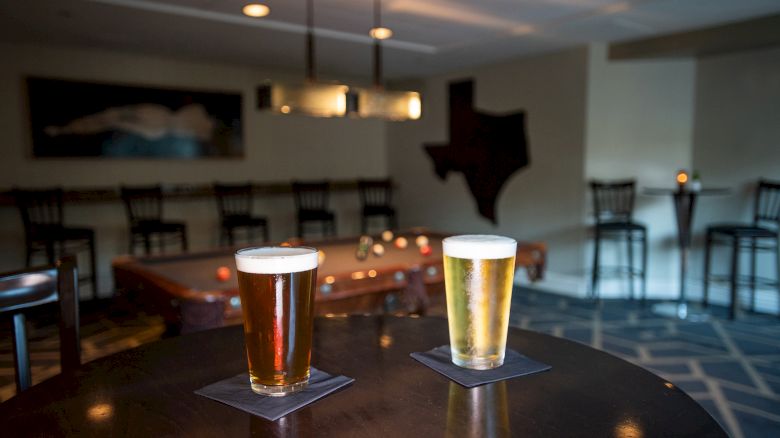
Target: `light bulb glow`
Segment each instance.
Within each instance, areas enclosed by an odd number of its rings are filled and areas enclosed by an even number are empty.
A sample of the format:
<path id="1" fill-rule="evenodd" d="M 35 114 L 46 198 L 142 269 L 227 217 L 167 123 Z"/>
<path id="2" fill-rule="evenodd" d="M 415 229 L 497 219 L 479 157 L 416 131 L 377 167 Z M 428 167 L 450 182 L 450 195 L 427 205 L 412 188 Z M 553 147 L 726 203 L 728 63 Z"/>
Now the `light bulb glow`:
<path id="1" fill-rule="evenodd" d="M 393 33 L 391 29 L 384 27 L 378 27 L 370 29 L 369 33 L 370 36 L 375 39 L 382 40 L 387 39 L 392 37 Z"/>
<path id="2" fill-rule="evenodd" d="M 266 16 L 270 13 L 270 8 L 265 5 L 257 3 L 251 3 L 243 6 L 242 12 L 247 16 L 255 18 L 258 18 Z"/>

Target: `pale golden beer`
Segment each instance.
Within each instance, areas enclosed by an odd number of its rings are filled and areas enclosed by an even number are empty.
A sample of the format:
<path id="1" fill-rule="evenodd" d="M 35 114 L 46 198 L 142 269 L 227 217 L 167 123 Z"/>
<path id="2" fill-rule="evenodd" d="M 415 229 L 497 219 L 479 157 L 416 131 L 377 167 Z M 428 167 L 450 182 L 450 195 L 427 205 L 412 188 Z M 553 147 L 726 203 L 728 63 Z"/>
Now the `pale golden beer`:
<path id="1" fill-rule="evenodd" d="M 486 235 L 463 235 L 445 238 L 443 244 L 445 283 L 452 362 L 458 366 L 474 369 L 489 369 L 501 366 L 504 359 L 515 264 L 516 241 L 505 237 Z"/>
<path id="2" fill-rule="evenodd" d="M 239 290 L 243 315 L 245 343 L 249 368 L 250 384 L 253 391 L 262 395 L 281 396 L 303 389 L 309 381 L 313 323 L 315 287 L 318 262 L 317 249 L 300 247 L 263 247 L 243 249 L 236 252 Z"/>

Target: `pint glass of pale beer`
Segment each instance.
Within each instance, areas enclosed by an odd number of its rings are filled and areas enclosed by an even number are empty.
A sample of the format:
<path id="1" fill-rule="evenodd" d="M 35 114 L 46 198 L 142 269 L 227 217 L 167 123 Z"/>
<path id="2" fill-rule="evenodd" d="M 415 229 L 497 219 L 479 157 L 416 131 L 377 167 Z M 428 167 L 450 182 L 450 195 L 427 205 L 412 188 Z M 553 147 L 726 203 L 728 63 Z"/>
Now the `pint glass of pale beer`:
<path id="1" fill-rule="evenodd" d="M 491 369 L 501 366 L 504 360 L 517 244 L 515 240 L 505 237 L 489 235 L 462 235 L 445 238 L 443 244 L 445 283 L 452 362 L 458 366 L 474 369 Z"/>
<path id="2" fill-rule="evenodd" d="M 313 325 L 315 287 L 318 262 L 317 249 L 301 247 L 259 247 L 238 250 L 235 255 L 244 325 L 245 344 L 247 353 L 251 388 L 255 393 L 271 396 L 282 396 L 303 389 L 309 381 Z"/>

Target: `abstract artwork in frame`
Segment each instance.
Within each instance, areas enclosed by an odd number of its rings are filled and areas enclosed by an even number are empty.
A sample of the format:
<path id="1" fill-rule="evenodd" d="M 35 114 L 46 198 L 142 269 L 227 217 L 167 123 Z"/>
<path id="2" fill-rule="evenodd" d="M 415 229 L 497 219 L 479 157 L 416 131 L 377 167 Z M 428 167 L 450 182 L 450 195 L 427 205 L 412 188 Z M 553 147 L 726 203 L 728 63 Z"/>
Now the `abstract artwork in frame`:
<path id="1" fill-rule="evenodd" d="M 109 84 L 29 77 L 26 80 L 32 137 L 32 155 L 36 158 L 79 157 L 188 159 L 243 157 L 242 127 L 241 122 L 242 98 L 240 93 L 230 93 Z"/>

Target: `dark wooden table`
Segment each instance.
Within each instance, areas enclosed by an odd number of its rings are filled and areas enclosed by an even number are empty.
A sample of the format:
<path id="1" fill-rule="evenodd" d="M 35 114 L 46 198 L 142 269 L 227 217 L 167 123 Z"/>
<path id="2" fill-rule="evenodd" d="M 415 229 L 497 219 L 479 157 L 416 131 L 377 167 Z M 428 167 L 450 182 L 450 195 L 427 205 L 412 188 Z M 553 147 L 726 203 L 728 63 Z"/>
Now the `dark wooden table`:
<path id="1" fill-rule="evenodd" d="M 727 436 L 705 410 L 678 388 L 649 372 L 610 355 L 570 341 L 519 329 L 510 329 L 508 346 L 553 366 L 551 371 L 471 389 L 461 387 L 408 357 L 410 352 L 421 351 L 449 342 L 446 319 L 381 316 L 317 318 L 312 364 L 331 373 L 355 377 L 353 385 L 272 423 L 192 393 L 196 389 L 246 370 L 241 327 L 234 326 L 210 330 L 152 343 L 82 365 L 73 379 L 60 375 L 42 383 L 0 405 L 0 423 L 6 436 L 43 436 L 60 435 L 109 436 L 302 436 L 502 436 L 584 437 Z"/>
<path id="2" fill-rule="evenodd" d="M 325 252 L 325 257 L 318 269 L 315 308 L 316 314 L 339 313 L 374 313 L 381 308 L 387 294 L 400 292 L 409 310 L 424 313 L 429 295 L 441 294 L 444 289 L 442 241 L 446 234 L 423 229 L 416 229 L 396 234 L 407 239 L 408 247 L 401 249 L 374 236 L 375 241 L 384 244 L 385 252 L 380 258 L 372 254 L 364 260 L 358 260 L 355 255 L 359 240 L 359 236 L 294 242 L 294 244 L 314 247 Z M 121 256 L 112 262 L 116 289 L 148 311 L 154 310 L 163 316 L 172 330 L 187 333 L 241 322 L 241 308 L 235 271 L 234 248 L 223 248 L 209 251 L 146 257 Z M 543 277 L 546 257 L 546 245 L 540 242 L 519 242 L 516 260 L 517 267 L 526 267 L 534 280 Z M 427 235 L 432 252 L 428 257 L 421 255 L 415 241 L 418 235 Z M 227 281 L 219 281 L 216 277 L 216 269 L 222 266 L 227 267 L 233 273 Z"/>

